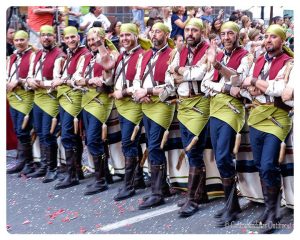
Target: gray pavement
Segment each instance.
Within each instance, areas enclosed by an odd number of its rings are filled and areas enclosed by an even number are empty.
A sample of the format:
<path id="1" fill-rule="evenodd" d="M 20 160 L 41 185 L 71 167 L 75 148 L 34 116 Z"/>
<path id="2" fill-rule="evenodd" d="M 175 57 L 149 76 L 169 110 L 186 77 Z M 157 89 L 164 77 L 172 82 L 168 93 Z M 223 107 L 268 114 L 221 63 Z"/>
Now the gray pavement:
<path id="1" fill-rule="evenodd" d="M 123 183 L 119 181 L 109 186 L 109 190 L 92 196 L 84 196 L 83 193 L 87 184 L 92 178 L 87 178 L 82 180 L 80 185 L 68 189 L 60 190 L 54 190 L 53 188 L 56 182 L 42 184 L 42 178 L 35 179 L 17 178 L 17 175 L 7 175 L 7 211 L 6 215 L 8 232 L 12 234 L 65 234 L 69 233 L 76 234 L 192 234 L 249 234 L 254 233 L 258 229 L 251 228 L 248 223 L 262 212 L 263 206 L 241 198 L 240 201 L 243 211 L 239 216 L 239 220 L 233 225 L 223 228 L 219 228 L 215 227 L 215 219 L 212 217 L 218 208 L 222 207 L 222 199 L 215 199 L 206 204 L 202 205 L 197 213 L 191 217 L 187 218 L 179 218 L 177 212 L 178 207 L 176 205 L 177 201 L 183 197 L 182 193 L 178 192 L 173 196 L 165 199 L 167 204 L 147 210 L 138 210 L 138 205 L 144 195 L 150 193 L 150 189 L 141 190 L 137 190 L 137 194 L 132 198 L 119 202 L 114 202 L 113 197 Z M 278 234 L 287 234 L 293 232 L 293 227 L 294 215 L 291 209 L 283 208 L 281 210 L 282 216 L 280 229 L 275 232 Z M 7 165 L 11 165 L 15 162 L 11 157 L 15 152 L 8 152 Z M 114 177 L 115 181 L 120 178 Z"/>

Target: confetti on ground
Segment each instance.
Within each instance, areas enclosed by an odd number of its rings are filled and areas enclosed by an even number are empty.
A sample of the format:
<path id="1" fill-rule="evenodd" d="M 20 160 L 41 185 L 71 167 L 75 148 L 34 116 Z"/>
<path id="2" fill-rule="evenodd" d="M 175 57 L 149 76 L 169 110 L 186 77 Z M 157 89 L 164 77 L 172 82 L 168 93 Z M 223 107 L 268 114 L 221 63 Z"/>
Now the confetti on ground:
<path id="1" fill-rule="evenodd" d="M 31 221 L 29 221 L 28 219 L 26 220 L 22 223 L 23 225 L 31 223 Z"/>
<path id="2" fill-rule="evenodd" d="M 80 233 L 83 234 L 87 232 L 87 231 L 84 227 L 80 227 Z"/>
<path id="3" fill-rule="evenodd" d="M 98 229 L 102 227 L 102 225 L 101 224 L 97 224 L 94 226 Z"/>
<path id="4" fill-rule="evenodd" d="M 11 225 L 7 224 L 6 227 L 7 231 L 10 231 L 12 227 Z"/>
<path id="5" fill-rule="evenodd" d="M 70 222 L 70 218 L 67 216 L 60 221 L 64 222 Z"/>
<path id="6" fill-rule="evenodd" d="M 55 219 L 57 216 L 65 212 L 65 210 L 63 209 L 59 209 L 58 211 L 52 212 L 54 213 L 47 215 L 49 216 L 51 220 Z"/>

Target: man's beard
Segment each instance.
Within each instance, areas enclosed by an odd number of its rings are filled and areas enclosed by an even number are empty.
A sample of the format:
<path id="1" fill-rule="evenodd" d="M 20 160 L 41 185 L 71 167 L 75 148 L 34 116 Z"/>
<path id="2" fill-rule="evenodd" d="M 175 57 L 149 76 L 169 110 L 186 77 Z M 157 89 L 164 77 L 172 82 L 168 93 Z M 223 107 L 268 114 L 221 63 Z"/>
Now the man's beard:
<path id="1" fill-rule="evenodd" d="M 154 41 L 153 39 L 153 44 L 154 46 L 158 46 L 162 45 L 164 41 L 163 40 L 163 39 L 160 40 L 156 39 Z"/>
<path id="2" fill-rule="evenodd" d="M 53 44 L 49 44 L 51 45 L 43 46 L 43 48 L 47 50 L 51 50 L 53 46 Z"/>

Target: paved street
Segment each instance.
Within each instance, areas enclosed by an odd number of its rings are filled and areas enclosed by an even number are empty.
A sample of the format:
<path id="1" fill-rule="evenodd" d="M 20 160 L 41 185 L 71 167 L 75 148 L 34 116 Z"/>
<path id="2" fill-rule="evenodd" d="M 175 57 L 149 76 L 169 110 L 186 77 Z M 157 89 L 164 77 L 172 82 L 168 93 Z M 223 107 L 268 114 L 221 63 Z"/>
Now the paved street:
<path id="1" fill-rule="evenodd" d="M 213 215 L 222 205 L 222 199 L 213 200 L 208 203 L 201 206 L 200 211 L 190 218 L 179 218 L 177 213 L 178 209 L 176 205 L 177 201 L 183 197 L 183 193 L 177 193 L 173 196 L 166 199 L 166 204 L 159 207 L 147 210 L 138 210 L 138 205 L 144 195 L 149 193 L 151 189 L 138 190 L 136 195 L 132 198 L 119 202 L 114 202 L 113 197 L 123 183 L 119 181 L 109 186 L 109 190 L 99 194 L 88 196 L 83 195 L 84 189 L 91 178 L 87 178 L 82 181 L 80 185 L 67 189 L 61 190 L 53 190 L 55 183 L 42 184 L 42 178 L 36 179 L 17 178 L 17 175 L 7 175 L 7 230 L 12 234 L 48 234 L 52 233 L 95 234 L 190 234 L 246 234 L 253 233 L 254 229 L 249 227 L 247 223 L 260 214 L 263 205 L 255 204 L 245 199 L 240 199 L 243 211 L 239 216 L 239 221 L 230 227 L 220 228 L 215 227 L 215 222 Z M 281 221 L 281 229 L 276 232 L 279 234 L 286 234 L 292 232 L 293 222 L 294 216 L 292 210 L 285 208 L 281 210 L 283 217 Z M 7 159 L 7 165 L 13 164 L 13 158 L 9 157 L 15 154 L 13 151 L 9 151 Z M 120 178 L 116 177 L 113 179 L 117 180 Z"/>

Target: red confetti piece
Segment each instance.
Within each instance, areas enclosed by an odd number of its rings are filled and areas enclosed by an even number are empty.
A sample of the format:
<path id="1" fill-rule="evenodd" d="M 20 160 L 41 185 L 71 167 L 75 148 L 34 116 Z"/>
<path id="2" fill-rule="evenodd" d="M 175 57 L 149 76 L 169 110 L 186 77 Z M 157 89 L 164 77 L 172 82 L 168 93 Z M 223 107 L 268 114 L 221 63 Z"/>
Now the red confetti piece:
<path id="1" fill-rule="evenodd" d="M 100 224 L 96 224 L 95 226 L 97 229 L 102 227 L 102 225 Z"/>
<path id="2" fill-rule="evenodd" d="M 87 232 L 87 231 L 84 227 L 80 227 L 80 233 L 83 234 Z"/>
<path id="3" fill-rule="evenodd" d="M 165 228 L 171 228 L 172 225 L 170 224 L 165 224 Z"/>
<path id="4" fill-rule="evenodd" d="M 59 209 L 58 211 L 54 212 L 51 214 L 49 214 L 49 217 L 52 221 L 54 219 L 59 215 L 65 212 L 65 210 L 63 209 Z"/>
<path id="5" fill-rule="evenodd" d="M 6 226 L 7 231 L 11 230 L 11 228 L 12 226 L 8 224 Z"/>
<path id="6" fill-rule="evenodd" d="M 131 228 L 132 226 L 132 224 L 126 224 L 126 227 Z"/>
<path id="7" fill-rule="evenodd" d="M 48 211 L 52 209 L 53 208 L 49 207 L 47 209 Z"/>
<path id="8" fill-rule="evenodd" d="M 24 224 L 28 224 L 32 221 L 26 220 L 21 224 L 26 225 Z"/>
<path id="9" fill-rule="evenodd" d="M 242 233 L 246 233 L 247 231 L 247 229 L 246 228 L 242 228 Z"/>
<path id="10" fill-rule="evenodd" d="M 64 222 L 70 222 L 70 218 L 67 216 L 60 221 Z"/>
<path id="11" fill-rule="evenodd" d="M 53 224 L 53 222 L 49 221 L 46 223 L 49 225 Z"/>

